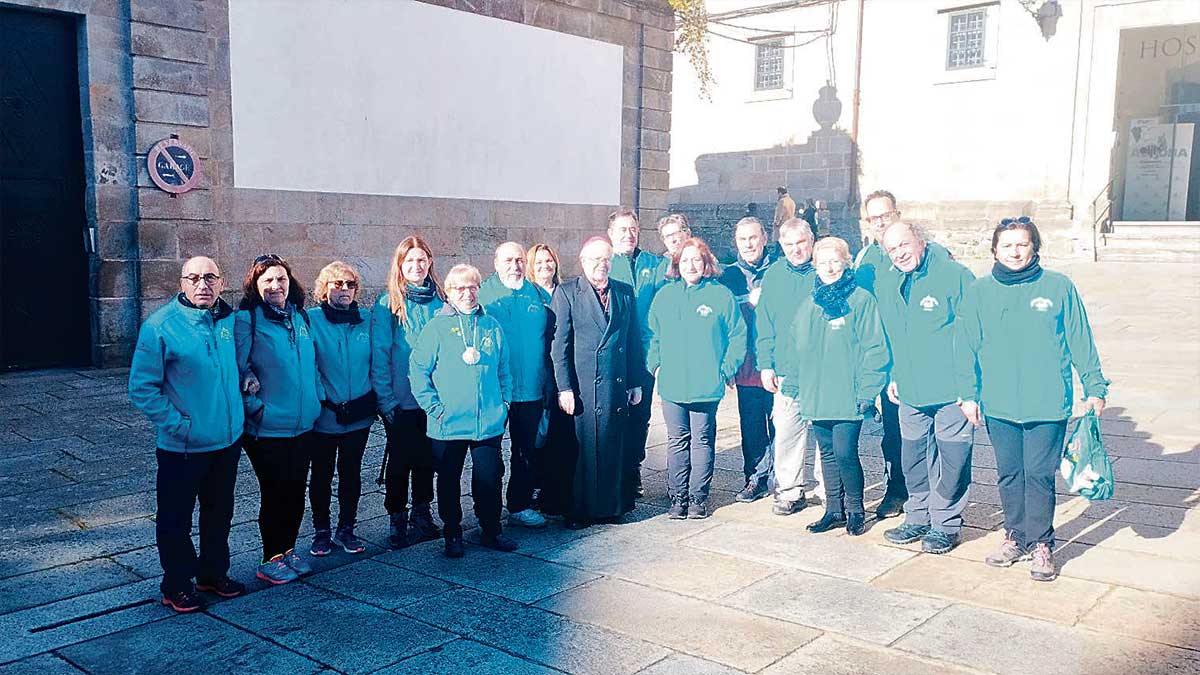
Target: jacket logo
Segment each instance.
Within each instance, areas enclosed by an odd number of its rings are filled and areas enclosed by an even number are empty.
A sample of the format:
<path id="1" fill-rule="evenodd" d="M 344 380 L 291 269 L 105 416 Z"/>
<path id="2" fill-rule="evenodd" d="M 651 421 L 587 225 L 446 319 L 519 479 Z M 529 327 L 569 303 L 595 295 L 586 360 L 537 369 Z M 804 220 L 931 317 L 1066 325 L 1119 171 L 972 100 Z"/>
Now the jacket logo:
<path id="1" fill-rule="evenodd" d="M 480 347 L 484 353 L 491 354 L 493 350 L 494 344 L 492 339 L 490 335 L 484 335 L 481 340 Z"/>
<path id="2" fill-rule="evenodd" d="M 933 311 L 940 303 L 936 298 L 927 295 L 919 303 L 923 310 L 927 312 Z"/>
<path id="3" fill-rule="evenodd" d="M 231 331 L 226 327 L 222 327 L 219 333 L 219 338 L 222 340 L 228 341 L 232 339 Z"/>
<path id="4" fill-rule="evenodd" d="M 527 307 L 527 311 L 530 313 L 537 313 L 542 306 L 539 302 L 534 304 L 529 304 Z"/>
<path id="5" fill-rule="evenodd" d="M 369 341 L 369 334 L 365 331 L 361 331 L 357 333 L 356 340 L 359 342 L 365 342 Z"/>
<path id="6" fill-rule="evenodd" d="M 642 277 L 646 278 L 650 277 L 651 273 L 651 270 L 647 269 L 643 269 L 640 273 Z"/>
<path id="7" fill-rule="evenodd" d="M 1053 307 L 1054 303 L 1050 299 L 1043 297 L 1037 297 L 1030 301 L 1030 307 L 1039 312 L 1046 312 Z"/>
<path id="8" fill-rule="evenodd" d="M 713 312 L 712 308 L 703 304 L 696 308 L 696 313 L 702 317 L 707 317 Z"/>
<path id="9" fill-rule="evenodd" d="M 840 317 L 829 321 L 830 328 L 833 330 L 838 330 L 842 329 L 846 325 L 846 321 L 844 317 Z"/>

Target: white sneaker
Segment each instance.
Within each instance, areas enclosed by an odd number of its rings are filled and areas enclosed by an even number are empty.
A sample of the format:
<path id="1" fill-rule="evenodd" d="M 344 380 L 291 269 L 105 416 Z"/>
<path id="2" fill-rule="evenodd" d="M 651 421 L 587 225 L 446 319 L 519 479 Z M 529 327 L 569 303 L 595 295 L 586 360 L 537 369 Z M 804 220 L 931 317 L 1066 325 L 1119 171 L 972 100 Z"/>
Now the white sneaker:
<path id="1" fill-rule="evenodd" d="M 546 518 L 536 511 L 532 509 L 527 509 L 514 513 L 509 513 L 508 522 L 511 525 L 520 526 L 530 528 L 542 528 L 546 526 L 547 522 Z"/>

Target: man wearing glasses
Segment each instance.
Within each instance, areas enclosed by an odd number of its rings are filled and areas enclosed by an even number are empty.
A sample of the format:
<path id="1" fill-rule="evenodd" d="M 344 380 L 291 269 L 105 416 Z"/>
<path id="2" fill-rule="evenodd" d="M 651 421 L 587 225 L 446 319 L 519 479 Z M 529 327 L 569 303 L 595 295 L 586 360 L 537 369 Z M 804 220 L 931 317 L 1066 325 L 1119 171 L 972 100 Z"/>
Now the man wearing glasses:
<path id="1" fill-rule="evenodd" d="M 150 315 L 141 328 L 129 375 L 129 400 L 157 426 L 157 494 L 156 539 L 164 575 L 160 585 L 163 603 L 178 612 L 190 612 L 204 608 L 197 591 L 210 591 L 222 597 L 234 597 L 246 591 L 243 585 L 228 578 L 229 556 L 228 540 L 233 510 L 234 492 L 244 417 L 233 336 L 234 310 L 218 296 L 225 286 L 215 261 L 203 256 L 187 260 L 181 272 L 181 293 Z M 199 557 L 190 538 L 192 515 L 198 498 L 201 506 Z"/>

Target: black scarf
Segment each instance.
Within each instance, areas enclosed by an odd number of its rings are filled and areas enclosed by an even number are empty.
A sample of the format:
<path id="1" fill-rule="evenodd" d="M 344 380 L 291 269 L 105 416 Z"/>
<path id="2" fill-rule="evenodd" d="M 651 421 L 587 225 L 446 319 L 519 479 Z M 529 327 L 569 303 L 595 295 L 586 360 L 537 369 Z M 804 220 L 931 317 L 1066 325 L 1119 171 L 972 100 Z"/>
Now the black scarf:
<path id="1" fill-rule="evenodd" d="M 787 266 L 791 271 L 803 274 L 807 274 L 813 271 L 811 259 L 798 266 L 794 265 L 784 257 Z"/>
<path id="2" fill-rule="evenodd" d="M 335 307 L 326 301 L 321 303 L 320 307 L 328 321 L 333 324 L 361 324 L 363 320 L 358 308 L 357 302 L 352 302 L 349 307 L 344 309 Z"/>
<path id="3" fill-rule="evenodd" d="M 739 253 L 734 263 L 742 270 L 746 277 L 748 286 L 752 286 L 761 281 L 763 275 L 770 264 L 774 261 L 769 252 L 764 249 L 764 251 L 757 264 L 752 264 L 745 261 Z"/>
<path id="4" fill-rule="evenodd" d="M 839 280 L 831 284 L 825 284 L 819 276 L 814 280 L 813 298 L 814 303 L 821 307 L 823 311 L 824 318 L 831 321 L 845 316 L 850 313 L 850 308 L 846 300 L 854 291 L 857 287 L 853 271 L 847 267 Z"/>
<path id="5" fill-rule="evenodd" d="M 431 280 L 427 277 L 422 286 L 416 286 L 410 283 L 405 284 L 405 296 L 407 300 L 410 300 L 418 304 L 428 304 L 437 296 L 436 289 Z"/>
<path id="6" fill-rule="evenodd" d="M 1006 286 L 1010 286 L 1034 280 L 1040 276 L 1043 270 L 1040 265 L 1040 259 L 1038 254 L 1034 254 L 1029 264 L 1021 270 L 1012 270 L 1004 266 L 998 261 L 995 262 L 992 270 L 992 276 L 1000 283 Z"/>
<path id="7" fill-rule="evenodd" d="M 232 314 L 234 310 L 229 304 L 219 297 L 211 307 L 205 308 L 200 307 L 188 300 L 185 294 L 180 292 L 177 297 L 179 302 L 184 306 L 193 309 L 209 311 L 212 315 L 215 322 Z"/>

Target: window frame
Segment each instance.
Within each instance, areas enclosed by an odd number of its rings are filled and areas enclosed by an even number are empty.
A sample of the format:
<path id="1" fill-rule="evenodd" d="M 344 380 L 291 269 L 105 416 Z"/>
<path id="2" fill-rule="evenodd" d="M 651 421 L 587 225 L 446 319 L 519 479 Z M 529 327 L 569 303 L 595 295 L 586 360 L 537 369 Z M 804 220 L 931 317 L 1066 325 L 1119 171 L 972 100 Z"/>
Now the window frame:
<path id="1" fill-rule="evenodd" d="M 754 40 L 754 60 L 753 89 L 754 93 L 765 92 L 777 92 L 787 88 L 786 40 L 784 36 L 773 36 L 765 38 Z M 773 49 L 777 51 L 778 65 L 778 86 L 769 87 L 761 86 L 763 72 L 762 68 L 764 61 L 763 52 L 768 49 Z"/>
<path id="2" fill-rule="evenodd" d="M 958 71 L 986 66 L 987 61 L 988 33 L 989 14 L 986 7 L 972 7 L 949 12 L 947 14 L 945 61 L 945 70 L 950 71 Z M 953 65 L 954 50 L 955 48 L 953 43 L 956 32 L 954 26 L 955 20 L 962 17 L 967 17 L 978 14 L 982 23 L 978 30 L 980 43 L 978 51 L 978 62 L 959 65 Z M 962 33 L 973 33 L 976 29 L 970 29 Z"/>
<path id="3" fill-rule="evenodd" d="M 934 68 L 933 84 L 938 85 L 996 79 L 1000 43 L 1001 3 L 997 0 L 986 2 L 978 2 L 970 4 L 948 4 L 937 11 L 937 20 L 946 22 L 941 28 L 942 44 L 937 52 L 939 60 Z M 950 54 L 953 18 L 969 12 L 984 12 L 982 55 L 982 62 L 977 64 L 950 67 Z"/>

